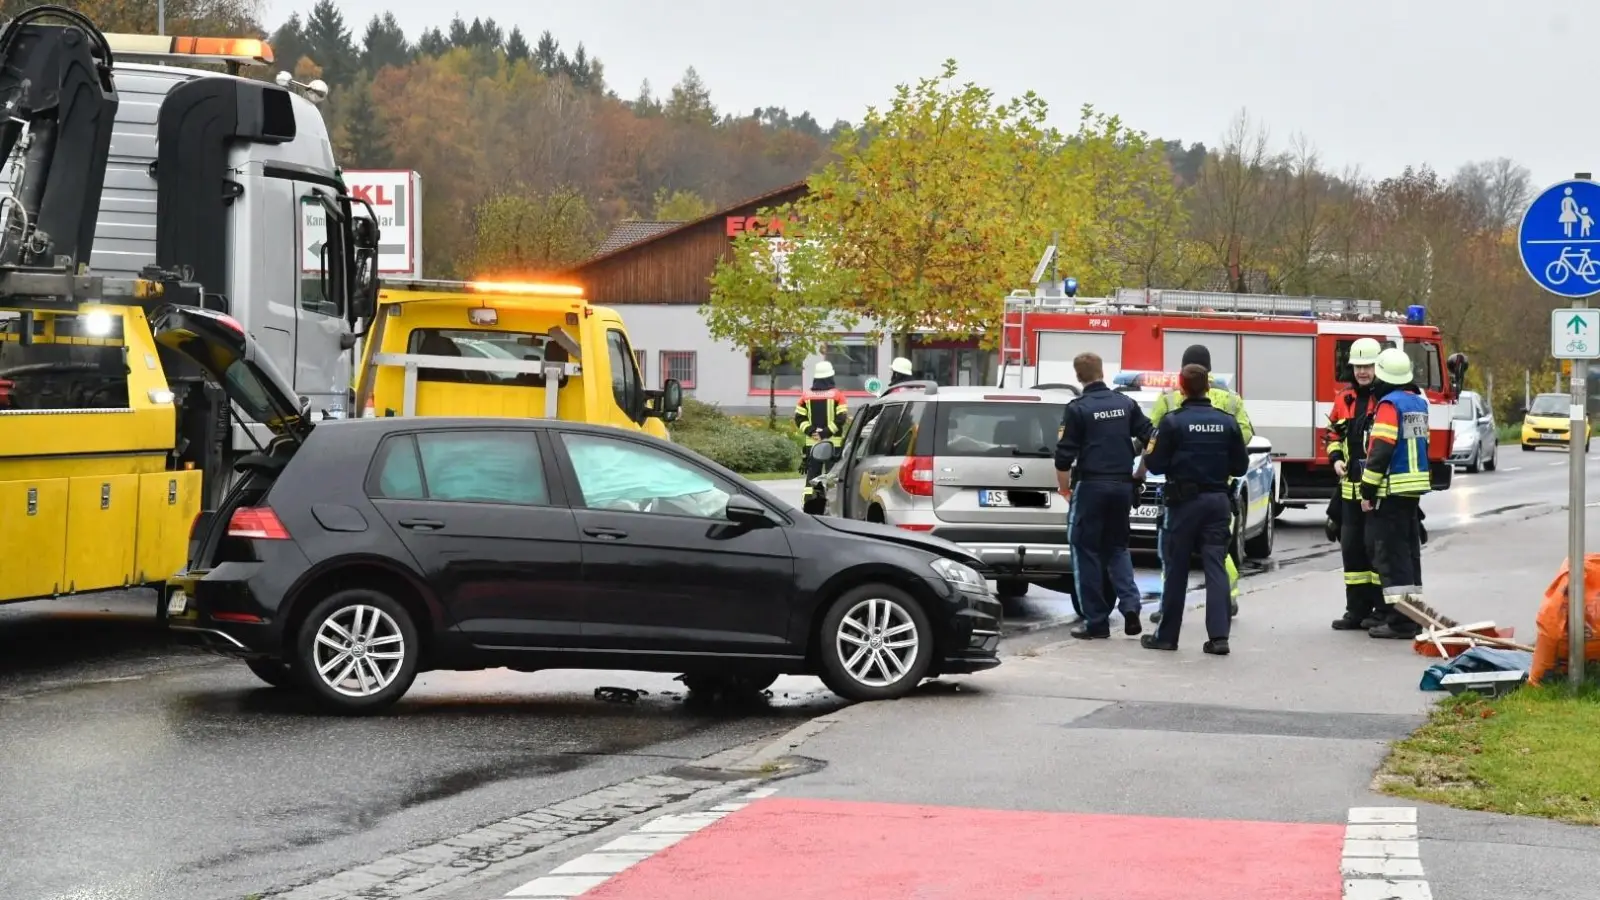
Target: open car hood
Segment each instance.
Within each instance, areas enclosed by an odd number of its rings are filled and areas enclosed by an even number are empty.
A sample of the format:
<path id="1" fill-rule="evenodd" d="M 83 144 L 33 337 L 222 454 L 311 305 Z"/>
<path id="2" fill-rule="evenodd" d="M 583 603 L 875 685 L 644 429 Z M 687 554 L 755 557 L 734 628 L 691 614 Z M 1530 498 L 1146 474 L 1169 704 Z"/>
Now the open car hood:
<path id="1" fill-rule="evenodd" d="M 816 520 L 833 530 L 857 536 L 877 539 L 918 549 L 983 570 L 983 562 L 960 546 L 947 540 L 926 534 L 909 531 L 885 524 L 828 516 L 815 516 Z"/>
<path id="2" fill-rule="evenodd" d="M 190 359 L 221 387 L 230 399 L 251 419 L 264 425 L 275 435 L 303 441 L 312 428 L 312 422 L 305 417 L 290 383 L 274 366 L 236 320 L 220 312 L 191 306 L 169 304 L 155 309 L 150 318 L 153 335 L 157 343 Z"/>

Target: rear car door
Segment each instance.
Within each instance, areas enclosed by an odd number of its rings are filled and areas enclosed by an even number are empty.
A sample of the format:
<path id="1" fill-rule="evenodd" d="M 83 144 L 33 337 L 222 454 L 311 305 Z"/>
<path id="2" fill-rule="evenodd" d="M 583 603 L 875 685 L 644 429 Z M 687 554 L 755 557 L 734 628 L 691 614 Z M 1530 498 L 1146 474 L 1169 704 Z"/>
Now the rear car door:
<path id="1" fill-rule="evenodd" d="M 577 646 L 580 638 L 582 557 L 574 513 L 568 506 L 540 429 L 437 430 L 391 435 L 380 446 L 366 486 L 373 503 L 409 551 L 454 620 L 456 627 L 478 646 L 533 648 Z"/>
<path id="2" fill-rule="evenodd" d="M 869 404 L 853 418 L 842 442 L 838 459 L 827 474 L 825 481 L 828 499 L 827 513 L 841 517 L 850 517 L 849 510 L 852 504 L 852 471 L 859 462 L 865 450 L 876 422 L 882 415 L 885 404 Z"/>
<path id="3" fill-rule="evenodd" d="M 794 591 L 794 559 L 784 528 L 741 525 L 723 515 L 736 486 L 689 460 L 645 442 L 585 432 L 554 432 L 582 544 L 585 619 L 582 638 L 588 648 L 639 651 L 768 653 L 785 651 Z"/>
<path id="4" fill-rule="evenodd" d="M 1053 458 L 1063 407 L 1028 395 L 993 394 L 978 400 L 937 402 L 933 454 L 933 511 L 943 523 L 976 523 L 1026 526 L 1065 525 L 1066 503 L 1058 492 Z"/>

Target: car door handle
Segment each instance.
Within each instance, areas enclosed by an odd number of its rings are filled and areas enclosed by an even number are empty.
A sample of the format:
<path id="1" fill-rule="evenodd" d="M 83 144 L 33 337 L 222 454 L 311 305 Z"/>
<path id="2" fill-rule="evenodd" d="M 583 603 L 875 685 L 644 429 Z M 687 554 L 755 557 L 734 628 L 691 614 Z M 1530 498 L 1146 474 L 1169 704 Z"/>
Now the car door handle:
<path id="1" fill-rule="evenodd" d="M 433 519 L 411 518 L 399 520 L 398 524 L 409 529 L 421 529 L 430 530 L 442 528 L 446 525 L 443 521 Z"/>
<path id="2" fill-rule="evenodd" d="M 595 526 L 582 529 L 584 534 L 596 538 L 608 540 L 614 540 L 627 537 L 627 532 L 616 528 L 605 526 Z"/>

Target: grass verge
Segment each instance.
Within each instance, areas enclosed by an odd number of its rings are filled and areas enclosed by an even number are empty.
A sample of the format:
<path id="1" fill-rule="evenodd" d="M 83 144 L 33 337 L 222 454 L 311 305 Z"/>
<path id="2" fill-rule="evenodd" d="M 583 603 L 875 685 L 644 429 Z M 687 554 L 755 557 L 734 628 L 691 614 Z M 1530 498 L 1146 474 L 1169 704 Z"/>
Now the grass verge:
<path id="1" fill-rule="evenodd" d="M 1496 700 L 1466 694 L 1443 700 L 1433 711 L 1428 722 L 1410 737 L 1395 744 L 1379 774 L 1379 787 L 1387 794 L 1460 808 L 1548 818 L 1577 824 L 1600 825 L 1600 688 L 1591 687 L 1574 698 L 1563 684 L 1524 688 Z"/>

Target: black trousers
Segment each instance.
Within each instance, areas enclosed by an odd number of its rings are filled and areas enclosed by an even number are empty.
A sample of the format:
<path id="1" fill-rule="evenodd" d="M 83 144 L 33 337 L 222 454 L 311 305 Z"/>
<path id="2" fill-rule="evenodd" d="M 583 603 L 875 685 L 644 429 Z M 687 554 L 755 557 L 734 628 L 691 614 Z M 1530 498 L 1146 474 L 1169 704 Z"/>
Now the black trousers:
<path id="1" fill-rule="evenodd" d="M 1107 630 L 1113 602 L 1126 618 L 1138 615 L 1141 609 L 1141 595 L 1136 582 L 1129 549 L 1131 506 L 1134 488 L 1130 481 L 1081 481 L 1075 486 L 1069 517 L 1069 540 L 1072 550 L 1075 585 L 1075 605 L 1092 631 Z"/>
<path id="2" fill-rule="evenodd" d="M 1341 499 L 1340 538 L 1346 601 L 1345 618 L 1353 622 L 1359 622 L 1373 615 L 1383 617 L 1387 612 L 1382 599 L 1381 580 L 1372 559 L 1367 540 L 1367 514 L 1362 511 L 1359 499 Z"/>
<path id="3" fill-rule="evenodd" d="M 1157 640 L 1177 644 L 1180 633 L 1185 605 L 1191 554 L 1198 550 L 1204 567 L 1206 598 L 1206 624 L 1209 639 L 1228 639 L 1231 619 L 1229 605 L 1230 587 L 1225 564 L 1232 516 L 1228 495 L 1223 493 L 1203 493 L 1189 501 L 1167 509 L 1162 528 L 1163 584 L 1161 607 L 1162 618 L 1156 635 Z"/>
<path id="4" fill-rule="evenodd" d="M 1381 580 L 1381 591 L 1386 604 L 1390 604 L 1404 594 L 1422 592 L 1421 552 L 1419 497 L 1390 496 L 1378 499 L 1374 510 L 1366 515 L 1365 538 L 1367 549 Z M 1389 605 L 1387 611 L 1387 622 L 1392 626 L 1414 631 L 1417 625 Z"/>

